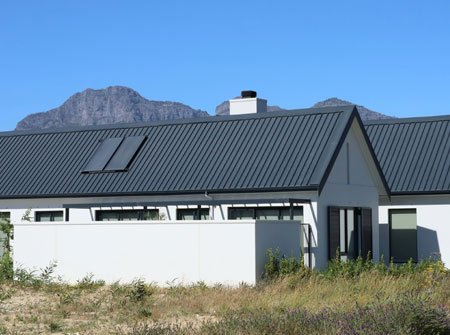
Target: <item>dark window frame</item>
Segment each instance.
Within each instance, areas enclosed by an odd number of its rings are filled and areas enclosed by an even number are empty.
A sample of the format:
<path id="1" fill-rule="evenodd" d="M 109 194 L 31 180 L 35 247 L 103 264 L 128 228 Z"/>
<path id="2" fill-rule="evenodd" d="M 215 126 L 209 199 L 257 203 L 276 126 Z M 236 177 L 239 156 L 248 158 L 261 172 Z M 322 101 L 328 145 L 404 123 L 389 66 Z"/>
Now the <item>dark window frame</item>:
<path id="1" fill-rule="evenodd" d="M 234 209 L 242 210 L 243 209 L 248 210 L 252 210 L 253 212 L 252 219 L 255 220 L 257 219 L 257 210 L 260 209 L 262 210 L 267 209 L 274 209 L 278 210 L 278 220 L 283 220 L 282 210 L 290 210 L 292 207 L 292 212 L 293 214 L 293 210 L 302 208 L 302 216 L 304 219 L 304 206 L 291 206 L 293 207 L 287 206 L 247 206 L 249 207 L 241 206 L 231 206 L 229 207 L 228 208 L 228 219 L 231 220 L 240 220 L 238 219 L 232 219 L 231 211 Z M 304 220 L 303 218 L 302 222 L 302 224 Z"/>
<path id="2" fill-rule="evenodd" d="M 388 214 L 389 236 L 389 262 L 392 258 L 392 239 L 391 235 L 392 231 L 392 217 L 391 213 L 394 211 L 400 212 L 398 211 L 414 211 L 416 216 L 416 236 L 415 241 L 416 239 L 415 248 L 415 257 L 410 257 L 413 258 L 413 261 L 416 265 L 418 262 L 418 239 L 417 218 L 417 208 L 388 208 Z M 398 261 L 394 260 L 393 263 L 398 264 L 408 263 L 409 259 L 407 260 L 402 260 Z"/>
<path id="3" fill-rule="evenodd" d="M 156 212 L 157 217 L 159 218 L 159 209 L 149 209 L 146 208 L 142 209 L 132 209 L 126 210 L 128 209 L 120 210 L 96 210 L 95 213 L 95 221 L 106 222 L 110 220 L 100 220 L 100 215 L 104 213 L 115 213 L 119 214 L 117 220 L 114 221 L 126 221 L 128 220 L 123 220 L 123 214 L 132 212 L 134 213 L 138 213 L 138 217 L 136 221 L 150 221 L 155 219 L 147 219 L 145 211 L 146 212 Z"/>
<path id="4" fill-rule="evenodd" d="M 363 211 L 370 210 L 370 214 L 372 215 L 373 209 L 370 207 L 363 207 L 341 206 L 328 206 L 328 230 L 327 234 L 328 240 L 328 259 L 331 260 L 336 256 L 336 252 L 334 250 L 330 250 L 330 243 L 331 239 L 330 232 L 330 221 L 331 209 L 339 209 L 338 215 L 339 221 L 340 219 L 340 210 L 345 210 L 345 220 L 344 225 L 345 238 L 344 236 L 346 248 L 348 249 L 348 211 L 350 209 L 354 211 L 353 218 L 353 235 L 354 239 L 353 252 L 353 256 L 354 257 L 350 258 L 348 250 L 345 251 L 339 250 L 339 256 L 346 256 L 350 259 L 356 259 L 360 255 L 364 258 L 368 256 L 363 254 L 363 250 L 368 249 L 373 257 L 373 224 L 371 220 L 370 222 L 371 230 L 370 234 L 370 238 L 372 242 L 370 245 L 370 248 L 366 248 L 363 241 L 362 233 L 363 227 Z M 339 222 L 339 242 L 338 244 L 340 248 L 341 237 L 340 234 L 340 220 Z M 360 226 L 358 221 L 358 217 L 361 219 Z"/>
<path id="5" fill-rule="evenodd" d="M 86 174 L 109 173 L 122 172 L 126 172 L 142 148 L 148 136 L 128 136 L 126 137 L 118 137 L 102 139 L 99 140 L 99 144 L 91 155 L 85 166 L 80 173 Z"/>
<path id="6" fill-rule="evenodd" d="M 194 211 L 194 220 L 197 221 L 201 221 L 202 215 L 202 211 L 207 211 L 208 219 L 205 220 L 209 220 L 210 218 L 210 208 L 200 207 L 200 206 L 196 208 L 177 208 L 176 210 L 176 214 L 177 220 L 183 221 L 185 219 L 182 219 L 182 211 L 188 211 L 186 210 L 193 211 Z"/>
<path id="7" fill-rule="evenodd" d="M 34 211 L 34 221 L 37 222 L 64 222 L 64 211 L 62 210 L 54 210 L 50 211 L 44 210 Z M 50 221 L 42 221 L 40 217 L 41 214 L 50 214 Z M 59 220 L 55 221 L 55 215 L 56 213 L 60 214 L 62 218 L 62 220 Z"/>

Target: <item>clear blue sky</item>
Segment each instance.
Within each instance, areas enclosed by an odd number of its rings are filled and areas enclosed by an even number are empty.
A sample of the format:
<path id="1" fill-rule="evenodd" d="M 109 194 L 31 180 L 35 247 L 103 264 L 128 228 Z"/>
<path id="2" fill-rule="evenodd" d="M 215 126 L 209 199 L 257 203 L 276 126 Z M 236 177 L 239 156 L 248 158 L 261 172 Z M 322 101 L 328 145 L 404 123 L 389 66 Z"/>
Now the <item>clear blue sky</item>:
<path id="1" fill-rule="evenodd" d="M 127 1 L 18 1 L 1 1 L 0 8 L 0 130 L 10 130 L 27 114 L 49 110 L 60 105 L 71 95 L 87 88 L 102 88 L 112 85 L 124 85 L 133 88 L 149 99 L 179 101 L 213 114 L 216 104 L 239 94 L 242 89 L 257 90 L 259 96 L 285 108 L 302 108 L 324 99 L 334 96 L 360 104 L 379 112 L 400 117 L 445 114 L 450 114 L 450 1 L 377 0 L 283 1 L 173 1 L 169 0 Z"/>

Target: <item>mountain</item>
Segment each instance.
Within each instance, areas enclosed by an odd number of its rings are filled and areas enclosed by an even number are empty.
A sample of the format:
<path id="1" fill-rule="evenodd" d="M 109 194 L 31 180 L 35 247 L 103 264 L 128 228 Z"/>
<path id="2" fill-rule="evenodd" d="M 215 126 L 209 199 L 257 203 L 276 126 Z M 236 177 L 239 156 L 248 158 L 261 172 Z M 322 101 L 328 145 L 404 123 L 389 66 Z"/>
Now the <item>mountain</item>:
<path id="1" fill-rule="evenodd" d="M 215 110 L 215 114 L 216 116 L 220 116 L 229 115 L 230 111 L 230 104 L 228 99 L 217 106 L 216 106 Z M 269 106 L 268 104 L 267 108 L 268 112 L 282 111 L 283 110 L 281 107 L 274 105 L 276 106 Z"/>
<path id="2" fill-rule="evenodd" d="M 360 105 L 356 105 L 360 115 L 363 120 L 373 120 L 395 118 L 390 116 L 389 116 L 370 110 L 365 107 Z M 337 106 L 354 105 L 353 103 L 343 100 L 336 98 L 330 98 L 323 101 L 316 103 L 311 107 L 326 107 Z M 216 107 L 215 111 L 215 115 L 229 115 L 229 101 L 224 101 Z M 267 106 L 268 112 L 287 110 L 276 105 L 274 106 Z"/>
<path id="3" fill-rule="evenodd" d="M 134 123 L 138 122 L 203 117 L 210 116 L 206 111 L 196 110 L 182 103 L 167 101 L 154 101 L 146 99 L 133 89 L 121 86 L 112 86 L 105 89 L 87 89 L 72 96 L 59 107 L 48 111 L 28 115 L 17 124 L 16 130 L 27 130 L 74 126 L 97 125 L 121 123 Z M 385 115 L 369 110 L 363 106 L 357 105 L 358 110 L 363 120 L 374 120 L 393 117 Z M 335 98 L 331 98 L 317 103 L 313 107 L 352 105 L 353 103 Z M 216 107 L 215 115 L 229 115 L 229 101 L 225 101 Z M 278 106 L 268 106 L 269 112 L 286 110 Z"/>
<path id="4" fill-rule="evenodd" d="M 31 114 L 20 121 L 17 125 L 16 130 L 28 130 L 61 127 L 76 125 L 98 125 L 118 123 L 126 123 L 199 117 L 210 116 L 207 112 L 193 109 L 186 105 L 177 102 L 148 100 L 143 97 L 137 92 L 129 88 L 120 86 L 112 86 L 105 89 L 93 90 L 95 89 L 87 89 L 72 96 L 59 107 L 45 112 Z"/>
<path id="5" fill-rule="evenodd" d="M 389 116 L 370 110 L 365 107 L 360 105 L 356 105 L 362 120 L 370 120 L 389 119 L 393 119 L 396 117 Z M 354 105 L 353 103 L 333 97 L 317 103 L 312 106 L 315 107 L 324 107 L 337 106 Z"/>

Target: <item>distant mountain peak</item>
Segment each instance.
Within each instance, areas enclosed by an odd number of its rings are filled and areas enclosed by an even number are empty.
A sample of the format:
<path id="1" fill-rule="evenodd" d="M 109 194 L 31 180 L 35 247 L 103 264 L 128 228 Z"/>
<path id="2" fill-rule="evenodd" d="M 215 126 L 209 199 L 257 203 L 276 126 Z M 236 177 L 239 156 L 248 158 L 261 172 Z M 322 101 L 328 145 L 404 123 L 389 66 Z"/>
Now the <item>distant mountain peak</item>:
<path id="1" fill-rule="evenodd" d="M 130 88 L 122 86 L 111 86 L 104 89 L 93 89 L 89 88 L 81 92 L 75 93 L 59 107 L 45 112 L 31 114 L 20 121 L 17 125 L 16 130 L 23 130 L 40 129 L 62 127 L 74 125 L 97 125 L 121 123 L 129 123 L 176 119 L 209 116 L 207 112 L 194 109 L 182 103 L 167 101 L 155 101 L 149 100 L 143 97 L 136 91 Z"/>
<path id="2" fill-rule="evenodd" d="M 103 89 L 96 89 L 88 88 L 71 96 L 59 107 L 43 112 L 28 115 L 17 124 L 16 130 L 28 130 L 74 126 L 101 125 L 123 123 L 136 123 L 150 121 L 203 117 L 210 116 L 207 112 L 194 109 L 187 105 L 178 102 L 149 100 L 143 97 L 136 91 L 128 87 L 120 86 L 110 86 Z M 394 117 L 381 114 L 368 109 L 360 105 L 356 105 L 363 120 L 374 120 Z M 317 103 L 312 107 L 319 107 L 353 105 L 353 103 L 333 97 Z M 227 100 L 216 107 L 215 115 L 229 115 L 229 101 Z M 286 110 L 278 106 L 266 106 L 269 112 Z"/>
<path id="3" fill-rule="evenodd" d="M 361 119 L 366 120 L 392 119 L 396 117 L 394 117 L 385 115 L 371 110 L 363 106 L 354 104 L 354 103 L 334 97 L 315 103 L 312 107 L 326 107 L 339 106 L 356 105 L 356 106 L 361 117 Z"/>

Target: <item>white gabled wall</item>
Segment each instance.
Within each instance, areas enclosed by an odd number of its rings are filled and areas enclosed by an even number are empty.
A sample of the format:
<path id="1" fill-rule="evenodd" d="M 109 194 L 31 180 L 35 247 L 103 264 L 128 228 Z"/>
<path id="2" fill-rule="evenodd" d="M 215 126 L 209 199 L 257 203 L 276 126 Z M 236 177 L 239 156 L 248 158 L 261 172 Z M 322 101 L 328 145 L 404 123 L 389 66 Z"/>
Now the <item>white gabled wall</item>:
<path id="1" fill-rule="evenodd" d="M 355 119 L 350 129 L 327 180 L 319 197 L 318 204 L 318 213 L 319 219 L 317 225 L 317 249 L 315 253 L 315 265 L 319 268 L 325 268 L 328 260 L 328 206 L 354 207 L 367 207 L 372 209 L 373 251 L 373 257 L 375 261 L 379 260 L 378 202 L 380 189 L 380 179 L 362 135 L 361 130 Z"/>
<path id="2" fill-rule="evenodd" d="M 380 223 L 380 251 L 384 256 L 386 261 L 389 261 L 390 256 L 389 249 L 389 209 L 416 209 L 417 219 L 418 259 L 431 257 L 435 253 L 440 253 L 443 261 L 448 268 L 450 265 L 450 195 L 412 195 L 410 196 L 391 196 L 390 200 L 386 197 L 382 197 L 380 201 L 379 213 Z"/>

